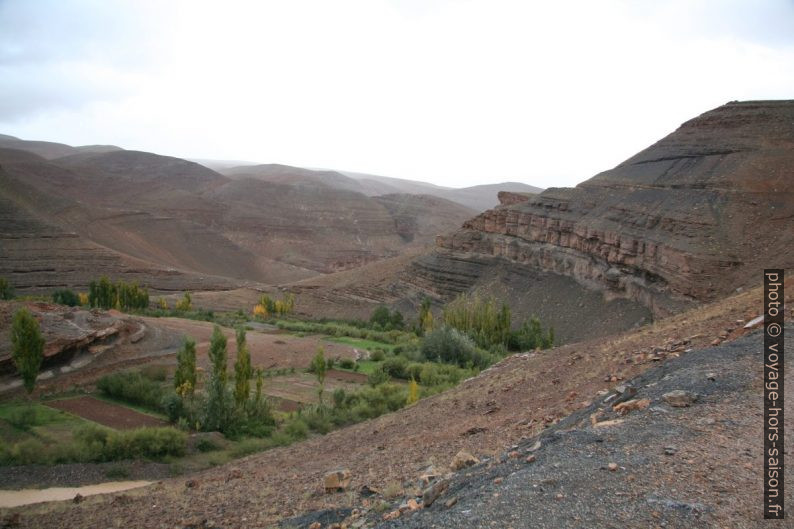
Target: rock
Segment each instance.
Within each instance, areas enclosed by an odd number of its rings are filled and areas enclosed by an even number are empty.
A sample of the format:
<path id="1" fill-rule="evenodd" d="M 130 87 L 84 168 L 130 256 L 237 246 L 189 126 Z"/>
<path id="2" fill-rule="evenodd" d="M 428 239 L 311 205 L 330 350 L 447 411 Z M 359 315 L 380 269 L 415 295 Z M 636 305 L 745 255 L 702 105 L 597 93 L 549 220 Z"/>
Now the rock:
<path id="1" fill-rule="evenodd" d="M 625 402 L 619 403 L 613 406 L 613 410 L 619 414 L 624 415 L 632 411 L 640 410 L 649 407 L 651 401 L 647 398 L 643 399 L 633 399 Z"/>
<path id="2" fill-rule="evenodd" d="M 432 482 L 437 479 L 440 475 L 436 469 L 433 464 L 425 469 L 419 477 L 419 487 L 422 488 L 426 487 Z"/>
<path id="3" fill-rule="evenodd" d="M 413 512 L 418 510 L 422 508 L 414 498 L 410 498 L 407 502 L 400 506 L 400 511 L 402 512 L 409 511 Z"/>
<path id="4" fill-rule="evenodd" d="M 450 483 L 448 479 L 441 479 L 434 483 L 424 491 L 422 496 L 423 500 L 423 505 L 426 507 L 430 507 L 437 498 L 445 492 L 448 487 Z"/>
<path id="5" fill-rule="evenodd" d="M 608 465 L 608 470 L 613 472 L 618 470 L 618 466 L 616 463 L 612 462 L 611 461 Z"/>
<path id="6" fill-rule="evenodd" d="M 542 442 L 539 440 L 534 443 L 532 447 L 531 447 L 526 451 L 530 452 L 534 452 L 540 449 L 542 445 Z"/>
<path id="7" fill-rule="evenodd" d="M 445 502 L 445 506 L 448 508 L 450 508 L 455 505 L 458 501 L 457 497 L 452 497 L 454 498 L 451 498 Z"/>
<path id="8" fill-rule="evenodd" d="M 194 479 L 192 479 L 185 482 L 185 487 L 188 488 L 194 488 L 198 486 L 198 481 Z"/>
<path id="9" fill-rule="evenodd" d="M 344 469 L 346 470 L 338 470 L 327 473 L 324 478 L 324 486 L 326 493 L 328 493 L 346 490 L 350 484 L 351 478 L 351 471 Z"/>
<path id="10" fill-rule="evenodd" d="M 450 466 L 453 471 L 457 471 L 467 467 L 475 465 L 479 463 L 479 460 L 469 452 L 462 448 L 455 456 L 452 461 Z"/>
<path id="11" fill-rule="evenodd" d="M 706 378 L 711 381 L 716 381 L 717 377 L 717 374 L 712 372 L 706 374 Z"/>
<path id="12" fill-rule="evenodd" d="M 664 448 L 664 451 L 665 455 L 675 455 L 677 452 L 677 448 L 673 446 L 668 446 Z"/>
<path id="13" fill-rule="evenodd" d="M 380 490 L 369 486 L 365 484 L 359 490 L 359 495 L 363 497 L 369 497 L 371 496 L 380 494 L 381 492 Z"/>
<path id="14" fill-rule="evenodd" d="M 396 510 L 383 514 L 382 519 L 385 521 L 393 520 L 399 518 L 400 514 L 401 514 L 399 510 Z"/>
<path id="15" fill-rule="evenodd" d="M 512 459 L 516 459 L 516 458 L 520 457 L 520 453 L 518 451 L 514 450 L 508 453 L 508 457 Z"/>
<path id="16" fill-rule="evenodd" d="M 319 522 L 315 522 L 310 525 L 309 524 L 309 529 L 320 529 L 322 528 L 322 524 Z"/>
<path id="17" fill-rule="evenodd" d="M 716 346 L 720 345 L 722 341 L 718 338 L 716 338 L 711 342 L 711 346 Z"/>
<path id="18" fill-rule="evenodd" d="M 498 477 L 494 479 L 493 482 L 496 485 L 500 484 L 503 482 L 503 478 L 502 477 Z"/>
<path id="19" fill-rule="evenodd" d="M 560 493 L 559 493 L 555 495 L 555 499 L 558 501 L 564 499 L 564 494 Z"/>
<path id="20" fill-rule="evenodd" d="M 536 460 L 536 456 L 534 455 L 530 455 L 525 459 L 526 463 L 534 463 Z"/>
<path id="21" fill-rule="evenodd" d="M 79 493 L 75 495 L 73 499 L 73 503 L 78 504 L 82 502 L 86 498 Z"/>
<path id="22" fill-rule="evenodd" d="M 626 384 L 622 384 L 614 388 L 617 394 L 615 398 L 612 402 L 613 406 L 622 402 L 628 401 L 634 397 L 637 393 L 637 389 L 630 385 Z"/>
<path id="23" fill-rule="evenodd" d="M 663 395 L 662 397 L 665 402 L 671 406 L 676 407 L 687 407 L 693 404 L 697 400 L 698 396 L 697 394 L 689 391 L 681 390 L 674 390 Z"/>

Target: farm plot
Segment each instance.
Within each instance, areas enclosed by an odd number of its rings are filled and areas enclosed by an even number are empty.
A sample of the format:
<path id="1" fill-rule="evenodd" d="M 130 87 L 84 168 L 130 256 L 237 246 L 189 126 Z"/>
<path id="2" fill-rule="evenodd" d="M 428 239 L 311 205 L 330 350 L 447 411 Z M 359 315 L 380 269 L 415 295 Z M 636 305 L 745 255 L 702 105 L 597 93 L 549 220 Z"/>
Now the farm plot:
<path id="1" fill-rule="evenodd" d="M 157 427 L 168 426 L 167 422 L 152 416 L 144 414 L 123 406 L 107 402 L 88 396 L 46 402 L 47 406 L 73 414 L 96 423 L 116 429 L 131 429 L 143 427 Z"/>

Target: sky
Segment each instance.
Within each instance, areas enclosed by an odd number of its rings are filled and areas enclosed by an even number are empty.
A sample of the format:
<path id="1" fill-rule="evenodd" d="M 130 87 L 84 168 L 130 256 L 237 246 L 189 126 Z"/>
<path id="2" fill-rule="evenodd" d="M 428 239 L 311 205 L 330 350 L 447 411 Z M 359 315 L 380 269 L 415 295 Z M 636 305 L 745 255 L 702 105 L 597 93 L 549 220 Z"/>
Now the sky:
<path id="1" fill-rule="evenodd" d="M 106 144 L 188 158 L 240 160 L 362 172 L 425 181 L 455 187 L 515 180 L 542 187 L 573 185 L 612 167 L 675 130 L 683 122 L 731 100 L 794 98 L 794 0 L 553 1 L 501 0 L 345 0 L 223 1 L 0 0 L 0 134 L 72 144 Z"/>

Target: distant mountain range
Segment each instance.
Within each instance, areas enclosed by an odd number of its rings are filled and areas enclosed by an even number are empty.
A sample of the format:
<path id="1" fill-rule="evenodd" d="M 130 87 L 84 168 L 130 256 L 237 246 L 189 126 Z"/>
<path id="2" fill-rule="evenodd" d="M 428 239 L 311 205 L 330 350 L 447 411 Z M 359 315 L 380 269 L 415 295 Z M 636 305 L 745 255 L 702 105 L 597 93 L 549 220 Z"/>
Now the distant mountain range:
<path id="1" fill-rule="evenodd" d="M 276 164 L 237 163 L 232 161 L 208 160 L 196 160 L 195 161 L 233 178 L 250 177 L 280 183 L 321 184 L 338 189 L 359 192 L 371 197 L 389 194 L 420 194 L 429 195 L 453 201 L 479 212 L 492 208 L 500 203 L 497 197 L 498 191 L 507 191 L 523 193 L 541 193 L 543 189 L 518 182 L 507 182 L 460 188 L 444 187 L 425 182 L 353 172 L 302 168 Z"/>
<path id="2" fill-rule="evenodd" d="M 105 145 L 75 147 L 58 143 L 26 140 L 0 135 L 0 276 L 8 277 L 18 289 L 44 290 L 62 286 L 83 286 L 99 274 L 128 277 L 164 290 L 193 287 L 220 288 L 247 283 L 278 284 L 343 270 L 433 244 L 435 236 L 455 230 L 480 210 L 464 205 L 486 203 L 463 199 L 474 189 L 450 190 L 419 182 L 275 165 L 246 165 L 221 168 L 220 172 L 192 161 Z M 458 202 L 446 196 L 462 197 Z"/>

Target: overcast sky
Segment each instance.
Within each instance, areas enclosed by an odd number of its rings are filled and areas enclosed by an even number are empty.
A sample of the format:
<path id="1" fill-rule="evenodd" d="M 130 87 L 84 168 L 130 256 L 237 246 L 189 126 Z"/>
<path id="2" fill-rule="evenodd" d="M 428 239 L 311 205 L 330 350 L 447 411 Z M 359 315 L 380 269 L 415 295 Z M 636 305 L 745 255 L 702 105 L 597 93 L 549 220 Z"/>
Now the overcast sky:
<path id="1" fill-rule="evenodd" d="M 457 186 L 512 180 L 541 186 L 572 185 L 613 166 L 667 134 L 688 119 L 731 100 L 794 98 L 794 0 L 720 0 L 535 2 L 491 0 L 336 0 L 260 2 L 142 1 L 0 0 L 0 134 L 75 144 L 105 143 L 182 157 L 246 160 L 366 172 Z"/>

